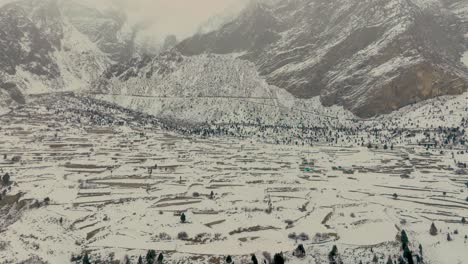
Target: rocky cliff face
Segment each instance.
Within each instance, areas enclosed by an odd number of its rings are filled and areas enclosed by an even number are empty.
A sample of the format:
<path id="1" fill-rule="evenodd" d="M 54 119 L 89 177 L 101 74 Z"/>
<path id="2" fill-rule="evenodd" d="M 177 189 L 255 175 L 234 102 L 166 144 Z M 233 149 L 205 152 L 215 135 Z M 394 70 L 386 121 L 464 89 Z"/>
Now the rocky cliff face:
<path id="1" fill-rule="evenodd" d="M 132 38 L 131 34 L 125 33 L 124 17 L 116 12 L 103 12 L 80 5 L 79 1 L 39 0 L 21 0 L 10 2 L 0 6 L 0 92 L 3 106 L 7 106 L 13 103 L 25 103 L 25 94 L 70 90 L 80 90 L 89 88 L 90 83 L 99 77 L 104 70 L 113 62 L 127 60 L 133 52 L 131 42 Z"/>
<path id="2" fill-rule="evenodd" d="M 80 32 L 90 39 L 91 42 L 95 43 L 97 47 L 111 58 L 114 62 L 127 62 L 136 52 L 134 41 L 137 30 L 126 24 L 126 18 L 124 14 L 114 9 L 110 8 L 106 10 L 97 10 L 82 4 L 78 1 L 66 1 L 61 4 L 62 15 L 66 19 Z"/>
<path id="3" fill-rule="evenodd" d="M 55 16 L 58 11 L 56 7 L 45 4 L 39 7 L 31 13 L 32 6 L 28 6 L 26 2 L 15 4 L 9 4 L 0 9 L 0 57 L 0 66 L 4 74 L 12 75 L 16 74 L 20 65 L 25 70 L 35 74 L 54 78 L 59 75 L 59 70 L 57 66 L 53 64 L 52 53 L 60 47 L 63 34 L 62 27 L 59 27 Z M 44 13 L 50 13 L 50 17 Z"/>
<path id="4" fill-rule="evenodd" d="M 468 49 L 466 9 L 462 0 L 382 0 L 360 1 L 338 0 L 285 0 L 254 3 L 244 10 L 238 18 L 213 32 L 197 35 L 184 41 L 176 47 L 179 51 L 188 56 L 209 52 L 222 54 L 241 53 L 241 58 L 254 62 L 261 75 L 270 83 L 287 90 L 299 98 L 308 98 L 319 96 L 325 105 L 341 105 L 360 116 L 367 117 L 390 112 L 403 106 L 441 95 L 459 94 L 468 89 L 468 68 L 460 62 L 460 57 Z"/>

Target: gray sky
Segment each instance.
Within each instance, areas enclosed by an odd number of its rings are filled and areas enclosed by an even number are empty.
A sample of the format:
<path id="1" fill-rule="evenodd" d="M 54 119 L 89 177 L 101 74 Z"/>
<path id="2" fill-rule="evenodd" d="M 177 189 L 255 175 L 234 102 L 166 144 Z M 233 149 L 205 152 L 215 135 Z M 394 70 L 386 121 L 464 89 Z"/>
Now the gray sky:
<path id="1" fill-rule="evenodd" d="M 123 9 L 127 14 L 132 23 L 143 23 L 147 25 L 145 33 L 157 36 L 162 38 L 168 34 L 173 34 L 177 35 L 179 39 L 185 38 L 195 33 L 201 23 L 205 22 L 214 15 L 227 12 L 238 9 L 249 1 L 247 0 L 82 0 L 98 5 L 103 8 L 109 5 L 112 1 Z"/>

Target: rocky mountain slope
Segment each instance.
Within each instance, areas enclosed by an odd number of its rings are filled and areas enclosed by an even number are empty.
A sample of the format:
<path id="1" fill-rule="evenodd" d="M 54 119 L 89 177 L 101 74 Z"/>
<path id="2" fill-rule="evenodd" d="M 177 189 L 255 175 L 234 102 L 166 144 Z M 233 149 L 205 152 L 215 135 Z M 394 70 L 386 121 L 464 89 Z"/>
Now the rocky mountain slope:
<path id="1" fill-rule="evenodd" d="M 463 93 L 468 88 L 468 67 L 462 64 L 460 58 L 468 48 L 466 5 L 464 0 L 383 0 L 361 1 L 335 0 L 331 1 L 283 0 L 284 1 L 255 2 L 247 8 L 232 22 L 225 25 L 218 30 L 205 34 L 199 34 L 180 43 L 177 48 L 182 54 L 190 56 L 208 52 L 221 54 L 242 53 L 241 58 L 254 62 L 261 75 L 270 83 L 287 90 L 298 98 L 311 98 L 318 95 L 324 105 L 341 105 L 362 117 L 367 117 L 390 112 L 406 105 L 442 95 Z"/>
<path id="2" fill-rule="evenodd" d="M 80 90 L 89 88 L 91 82 L 97 78 L 112 62 L 127 60 L 132 52 L 131 42 L 132 36 L 125 27 L 124 17 L 116 12 L 105 12 L 87 7 L 78 1 L 40 0 L 21 0 L 19 1 L 9 1 L 0 5 L 0 107 L 4 108 L 12 104 L 23 103 L 27 94 L 69 90 Z"/>
<path id="3" fill-rule="evenodd" d="M 232 56 L 207 54 L 194 56 L 184 56 L 177 52 L 172 51 L 163 53 L 155 58 L 149 57 L 134 60 L 126 65 L 115 65 L 109 69 L 99 81 L 93 86 L 97 87 L 97 98 L 116 103 L 125 107 L 154 115 L 161 118 L 188 123 L 222 123 L 233 124 L 237 123 L 271 125 L 293 125 L 306 124 L 310 126 L 324 126 L 330 123 L 334 126 L 340 123 L 349 123 L 355 116 L 339 107 L 324 108 L 316 98 L 308 99 L 299 99 L 282 89 L 268 84 L 258 74 L 253 64 L 243 60 L 237 59 Z"/>
<path id="4" fill-rule="evenodd" d="M 442 95 L 457 95 L 467 90 L 468 68 L 462 57 L 468 58 L 468 9 L 462 0 L 394 0 L 346 1 L 271 0 L 255 1 L 237 15 L 206 27 L 194 36 L 179 43 L 175 36 L 169 36 L 161 46 L 162 50 L 174 49 L 159 56 L 137 56 L 136 38 L 137 30 L 128 25 L 123 14 L 105 6 L 100 8 L 86 1 L 68 0 L 2 0 L 0 4 L 0 109 L 27 102 L 27 94 L 69 90 L 92 90 L 96 93 L 105 93 L 129 107 L 167 117 L 171 116 L 180 120 L 225 122 L 233 120 L 250 122 L 265 116 L 269 123 L 279 119 L 270 117 L 277 112 L 292 114 L 290 110 L 284 111 L 290 104 L 304 106 L 300 110 L 324 116 L 333 111 L 320 105 L 342 107 L 352 112 L 345 115 L 353 119 L 353 113 L 363 118 L 387 113 L 405 106 Z M 275 110 L 264 108 L 267 99 Z M 215 53 L 223 56 L 201 55 L 205 53 Z M 289 98 L 284 105 L 283 98 Z"/>

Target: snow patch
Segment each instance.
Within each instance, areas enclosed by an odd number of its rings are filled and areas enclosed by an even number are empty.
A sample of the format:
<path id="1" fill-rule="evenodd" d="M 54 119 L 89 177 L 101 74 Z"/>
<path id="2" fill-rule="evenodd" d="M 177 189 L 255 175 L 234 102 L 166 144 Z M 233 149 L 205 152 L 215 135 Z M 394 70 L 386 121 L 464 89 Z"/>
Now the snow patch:
<path id="1" fill-rule="evenodd" d="M 461 59 L 462 63 L 464 63 L 468 68 L 468 51 L 466 51 L 463 55 Z"/>
<path id="2" fill-rule="evenodd" d="M 417 58 L 416 60 L 410 57 L 396 57 L 387 62 L 380 65 L 372 70 L 370 73 L 372 76 L 377 77 L 384 75 L 399 68 L 401 68 L 409 66 L 417 62 Z"/>

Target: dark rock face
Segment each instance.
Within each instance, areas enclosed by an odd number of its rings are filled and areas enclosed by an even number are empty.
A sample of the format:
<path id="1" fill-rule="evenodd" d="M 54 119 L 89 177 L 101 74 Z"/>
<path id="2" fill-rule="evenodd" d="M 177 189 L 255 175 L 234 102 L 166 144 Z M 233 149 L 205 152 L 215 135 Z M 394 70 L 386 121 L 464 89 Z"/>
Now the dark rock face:
<path id="1" fill-rule="evenodd" d="M 63 16 L 67 17 L 73 26 L 77 28 L 82 33 L 88 37 L 92 42 L 96 43 L 100 50 L 109 55 L 110 58 L 117 62 L 123 62 L 131 59 L 135 52 L 134 41 L 134 34 L 137 32 L 128 32 L 128 35 L 123 38 L 119 38 L 120 33 L 126 21 L 126 18 L 124 14 L 117 11 L 107 11 L 105 12 L 90 8 L 79 4 L 79 2 L 70 1 L 65 4 L 61 5 Z"/>
<path id="2" fill-rule="evenodd" d="M 17 4 L 9 4 L 0 9 L 0 69 L 8 74 L 13 75 L 16 73 L 16 67 L 22 65 L 27 70 L 34 74 L 44 76 L 48 78 L 56 78 L 59 74 L 59 69 L 53 62 L 50 53 L 59 48 L 62 35 L 61 27 L 57 27 L 54 15 L 58 12 L 56 7 L 48 3 L 41 6 L 33 13 L 31 19 L 27 11 L 28 4 L 33 4 L 33 2 L 21 2 Z M 47 31 L 43 30 L 47 27 Z"/>
<path id="3" fill-rule="evenodd" d="M 180 43 L 176 48 L 185 55 L 193 55 L 209 52 L 221 54 L 243 52 L 242 58 L 254 62 L 260 72 L 270 83 L 286 89 L 297 97 L 306 98 L 321 96 L 321 101 L 326 105 L 342 105 L 361 117 L 367 117 L 390 112 L 403 106 L 440 95 L 459 94 L 468 89 L 468 69 L 460 61 L 461 54 L 468 49 L 468 42 L 466 38 L 468 18 L 463 19 L 459 11 L 463 0 L 418 1 L 414 0 L 383 0 L 361 1 L 335 0 L 284 0 L 269 4 L 252 4 L 235 20 L 216 31 L 202 35 L 197 35 Z"/>
<path id="4" fill-rule="evenodd" d="M 69 89 L 71 85 L 83 86 L 99 76 L 111 62 L 128 61 L 136 52 L 133 44 L 134 32 L 123 32 L 126 17 L 120 13 L 112 11 L 101 11 L 84 6 L 77 1 L 39 0 L 18 0 L 0 6 L 0 101 L 0 106 L 9 105 L 5 102 L 25 103 L 25 95 L 34 90 L 38 92 L 57 91 Z"/>
<path id="5" fill-rule="evenodd" d="M 115 64 L 109 67 L 96 82 L 93 83 L 94 91 L 98 93 L 109 93 L 112 88 L 110 82 L 111 79 L 115 78 L 122 82 L 125 82 L 132 78 L 149 79 L 155 75 L 165 76 L 175 71 L 179 64 L 183 62 L 184 58 L 180 53 L 171 51 L 163 52 L 156 56 L 144 55 L 142 57 L 134 58 L 126 63 L 119 64 Z M 132 87 L 137 91 L 139 87 Z"/>
<path id="6" fill-rule="evenodd" d="M 0 88 L 8 93 L 9 97 L 12 100 L 19 104 L 25 104 L 26 102 L 24 96 L 18 87 L 13 83 L 7 83 L 3 84 L 0 84 Z"/>
<path id="7" fill-rule="evenodd" d="M 198 34 L 187 40 L 180 43 L 177 47 L 186 55 L 197 55 L 206 51 L 220 54 L 224 54 L 241 51 L 258 51 L 270 44 L 280 39 L 276 29 L 281 26 L 277 20 L 269 10 L 262 4 L 255 3 L 243 13 L 234 21 L 225 25 L 222 29 L 204 35 Z"/>

